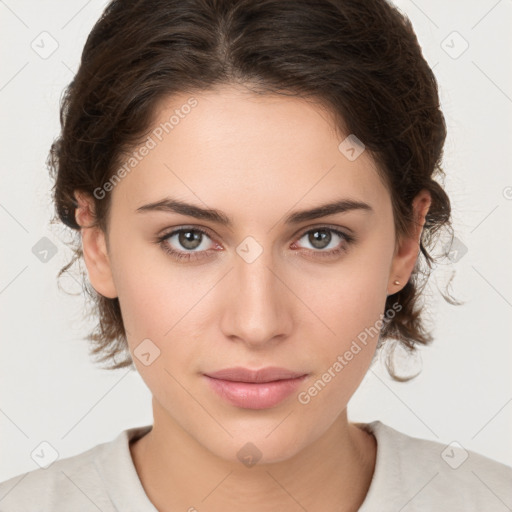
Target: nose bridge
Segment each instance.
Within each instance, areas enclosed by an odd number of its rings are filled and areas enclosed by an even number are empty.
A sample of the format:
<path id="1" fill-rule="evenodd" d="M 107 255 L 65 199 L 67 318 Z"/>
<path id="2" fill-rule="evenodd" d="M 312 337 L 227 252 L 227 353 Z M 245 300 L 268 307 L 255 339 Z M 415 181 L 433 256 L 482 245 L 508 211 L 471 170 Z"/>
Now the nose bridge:
<path id="1" fill-rule="evenodd" d="M 234 288 L 230 294 L 230 302 L 227 315 L 230 324 L 225 324 L 225 335 L 235 336 L 252 345 L 261 345 L 279 335 L 285 334 L 289 326 L 289 313 L 286 307 L 286 294 L 282 284 L 274 273 L 278 274 L 277 265 L 271 248 L 265 248 L 252 237 L 248 237 L 237 246 L 234 262 L 234 269 L 232 276 L 234 283 Z"/>

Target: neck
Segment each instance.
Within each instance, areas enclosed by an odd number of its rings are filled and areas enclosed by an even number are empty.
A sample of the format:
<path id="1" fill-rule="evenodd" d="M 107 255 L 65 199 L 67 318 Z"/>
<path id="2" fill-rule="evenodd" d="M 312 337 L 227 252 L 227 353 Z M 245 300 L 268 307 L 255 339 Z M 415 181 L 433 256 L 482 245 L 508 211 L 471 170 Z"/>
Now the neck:
<path id="1" fill-rule="evenodd" d="M 200 444 L 166 414 L 154 400 L 154 421 L 152 431 L 130 445 L 131 454 L 139 477 L 150 500 L 159 511 L 184 510 L 193 512 L 206 506 L 212 512 L 221 511 L 226 512 L 242 509 L 249 512 L 279 510 L 285 512 L 298 510 L 298 506 L 308 510 L 316 510 L 344 512 L 357 511 L 366 496 L 374 472 L 376 453 L 375 437 L 347 422 L 346 408 L 327 431 L 305 449 L 288 459 L 270 464 L 257 464 L 250 467 L 217 457 Z"/>

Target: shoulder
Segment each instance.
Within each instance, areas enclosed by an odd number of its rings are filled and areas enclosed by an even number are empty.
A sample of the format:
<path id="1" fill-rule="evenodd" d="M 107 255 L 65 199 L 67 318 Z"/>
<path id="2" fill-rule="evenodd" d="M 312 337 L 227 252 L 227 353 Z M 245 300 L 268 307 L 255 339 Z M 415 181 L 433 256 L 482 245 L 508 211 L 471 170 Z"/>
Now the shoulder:
<path id="1" fill-rule="evenodd" d="M 368 494 L 368 500 L 386 497 L 391 499 L 398 508 L 403 507 L 404 512 L 408 510 L 420 511 L 433 509 L 495 512 L 507 510 L 512 507 L 512 467 L 501 463 L 471 450 L 466 449 L 456 440 L 446 443 L 419 438 L 408 435 L 378 421 L 366 424 L 361 423 L 357 425 L 373 433 L 377 441 L 377 459 L 373 477 Z M 365 511 L 370 509 L 360 508 Z"/>
<path id="2" fill-rule="evenodd" d="M 118 456 L 127 444 L 130 436 L 140 429 L 130 429 L 120 432 L 116 438 L 111 441 L 99 444 L 83 452 L 73 456 L 57 460 L 45 468 L 38 468 L 11 478 L 0 483 L 0 512 L 32 512 L 36 510 L 58 512 L 69 512 L 70 510 L 82 512 L 95 511 L 109 512 L 114 510 L 106 489 L 106 485 L 102 467 L 101 460 L 107 457 L 117 460 Z"/>
<path id="3" fill-rule="evenodd" d="M 87 510 L 85 500 L 97 498 L 100 481 L 94 465 L 94 455 L 100 449 L 100 445 L 74 456 L 55 461 L 49 467 L 35 469 L 9 479 L 0 483 L 0 511 L 5 512 L 21 512 L 40 509 L 61 511 L 66 507 L 74 506 L 76 510 Z"/>

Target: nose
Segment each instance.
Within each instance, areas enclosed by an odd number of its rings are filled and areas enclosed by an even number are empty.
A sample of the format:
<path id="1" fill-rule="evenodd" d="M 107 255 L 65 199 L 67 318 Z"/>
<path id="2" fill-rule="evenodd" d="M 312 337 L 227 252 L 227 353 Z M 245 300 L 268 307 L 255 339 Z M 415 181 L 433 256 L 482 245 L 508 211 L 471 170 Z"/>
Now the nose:
<path id="1" fill-rule="evenodd" d="M 253 349 L 263 348 L 281 342 L 289 336 L 293 323 L 292 319 L 293 295 L 287 287 L 270 253 L 264 252 L 251 262 L 238 255 L 234 259 L 234 267 L 224 285 L 228 289 L 224 290 L 226 300 L 223 306 L 224 310 L 221 325 L 224 335 L 228 338 L 242 342 Z"/>

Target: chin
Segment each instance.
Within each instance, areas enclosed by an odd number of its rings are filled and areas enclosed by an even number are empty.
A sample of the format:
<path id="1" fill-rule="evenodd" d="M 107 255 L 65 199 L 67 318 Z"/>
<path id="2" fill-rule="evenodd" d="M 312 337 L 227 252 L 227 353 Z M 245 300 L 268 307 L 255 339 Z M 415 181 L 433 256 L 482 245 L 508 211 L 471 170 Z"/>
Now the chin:
<path id="1" fill-rule="evenodd" d="M 228 424 L 224 423 L 232 437 L 223 430 L 209 433 L 203 430 L 197 433 L 196 440 L 205 448 L 214 455 L 237 466 L 244 465 L 248 468 L 265 464 L 273 464 L 288 460 L 293 457 L 314 440 L 312 433 L 308 443 L 308 436 L 306 432 L 301 432 L 295 425 L 288 424 L 286 429 L 278 424 L 290 413 L 285 413 L 264 422 L 259 421 L 257 426 L 249 420 L 241 422 L 236 422 L 237 432 L 230 429 Z"/>

